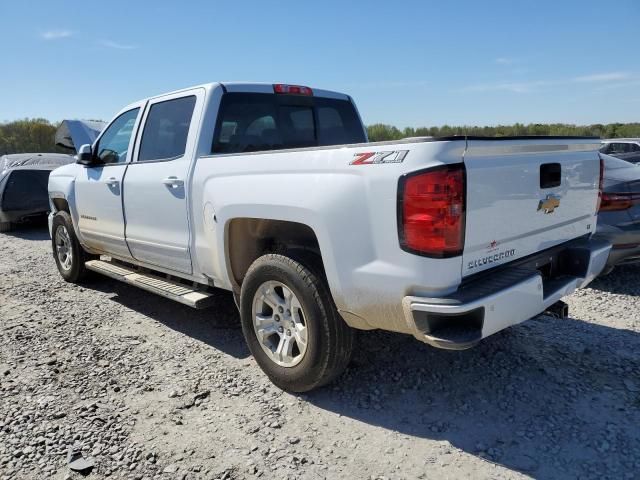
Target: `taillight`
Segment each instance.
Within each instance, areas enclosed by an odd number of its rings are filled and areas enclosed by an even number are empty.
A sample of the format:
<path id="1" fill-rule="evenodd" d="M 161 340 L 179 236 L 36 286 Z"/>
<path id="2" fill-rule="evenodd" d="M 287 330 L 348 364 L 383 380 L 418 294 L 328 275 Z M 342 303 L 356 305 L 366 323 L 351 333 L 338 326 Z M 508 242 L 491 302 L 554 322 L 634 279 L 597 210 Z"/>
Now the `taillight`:
<path id="1" fill-rule="evenodd" d="M 600 175 L 599 188 L 598 205 L 597 212 L 608 211 L 620 211 L 628 209 L 640 203 L 640 192 L 615 192 L 611 193 L 607 192 L 603 192 L 604 172 L 605 167 L 604 160 L 600 156 Z"/>
<path id="2" fill-rule="evenodd" d="M 441 258 L 462 255 L 464 243 L 466 182 L 464 164 L 455 164 L 414 173 L 401 177 L 399 184 L 398 226 L 400 245 L 405 251 L 431 257 Z"/>
<path id="3" fill-rule="evenodd" d="M 628 193 L 602 193 L 599 211 L 601 212 L 606 211 L 619 211 L 628 209 L 640 203 L 640 193 Z"/>
<path id="4" fill-rule="evenodd" d="M 314 94 L 311 88 L 303 86 L 282 84 L 274 84 L 273 87 L 275 93 L 280 94 L 290 94 L 311 96 Z"/>
<path id="5" fill-rule="evenodd" d="M 600 173 L 599 177 L 598 198 L 596 208 L 596 212 L 600 211 L 601 210 L 601 206 L 603 193 L 604 175 L 604 171 L 605 167 L 603 158 L 601 156 L 600 159 Z"/>

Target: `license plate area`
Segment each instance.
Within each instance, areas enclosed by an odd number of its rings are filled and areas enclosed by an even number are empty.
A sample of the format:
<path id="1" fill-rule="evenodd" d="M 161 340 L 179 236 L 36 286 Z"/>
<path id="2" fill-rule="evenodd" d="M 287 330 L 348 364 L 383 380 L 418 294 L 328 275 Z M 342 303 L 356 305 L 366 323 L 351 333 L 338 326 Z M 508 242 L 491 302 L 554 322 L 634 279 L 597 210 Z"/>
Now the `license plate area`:
<path id="1" fill-rule="evenodd" d="M 589 247 L 588 236 L 585 236 L 515 261 L 466 277 L 463 281 L 461 287 L 471 284 L 485 277 L 494 276 L 500 271 L 517 267 L 527 270 L 540 272 L 543 282 L 543 294 L 545 298 L 554 292 L 562 285 L 576 278 L 584 278 L 588 271 L 591 251 Z"/>

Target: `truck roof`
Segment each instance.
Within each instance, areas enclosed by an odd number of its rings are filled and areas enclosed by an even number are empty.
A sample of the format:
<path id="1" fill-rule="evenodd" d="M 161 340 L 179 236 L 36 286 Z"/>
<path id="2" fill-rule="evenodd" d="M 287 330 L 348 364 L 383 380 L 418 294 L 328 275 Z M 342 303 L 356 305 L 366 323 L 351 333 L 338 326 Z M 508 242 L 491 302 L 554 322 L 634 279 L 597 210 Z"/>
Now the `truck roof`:
<path id="1" fill-rule="evenodd" d="M 121 112 L 129 109 L 138 103 L 155 99 L 161 97 L 195 89 L 200 88 L 204 89 L 208 92 L 216 88 L 222 87 L 228 92 L 261 93 L 274 93 L 273 86 L 281 82 L 268 83 L 233 81 L 231 82 L 212 82 L 188 87 L 169 92 L 165 92 L 157 95 L 141 99 L 124 107 Z M 329 90 L 307 87 L 311 89 L 314 97 L 330 98 L 350 101 L 351 97 L 343 93 Z"/>

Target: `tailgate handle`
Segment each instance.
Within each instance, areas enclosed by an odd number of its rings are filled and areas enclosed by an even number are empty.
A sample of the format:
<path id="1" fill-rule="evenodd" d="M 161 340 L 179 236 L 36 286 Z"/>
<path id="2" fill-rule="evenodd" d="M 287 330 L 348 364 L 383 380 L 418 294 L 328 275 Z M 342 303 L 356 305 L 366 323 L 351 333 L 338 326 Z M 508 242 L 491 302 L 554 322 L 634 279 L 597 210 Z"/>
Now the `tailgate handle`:
<path id="1" fill-rule="evenodd" d="M 540 188 L 543 189 L 557 187 L 561 185 L 561 167 L 560 163 L 548 163 L 540 165 Z"/>

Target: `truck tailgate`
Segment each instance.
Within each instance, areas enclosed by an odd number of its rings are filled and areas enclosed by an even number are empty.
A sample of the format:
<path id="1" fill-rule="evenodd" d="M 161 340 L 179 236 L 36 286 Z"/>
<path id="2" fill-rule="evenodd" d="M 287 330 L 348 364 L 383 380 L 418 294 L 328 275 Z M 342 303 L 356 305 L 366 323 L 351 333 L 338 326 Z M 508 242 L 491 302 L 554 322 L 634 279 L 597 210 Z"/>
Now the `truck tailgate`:
<path id="1" fill-rule="evenodd" d="M 600 161 L 597 153 L 599 139 L 530 138 L 529 139 L 479 140 L 469 139 L 464 157 L 467 179 L 466 220 L 462 275 L 467 276 L 534 253 L 593 232 L 596 225 L 596 211 L 598 199 Z"/>

